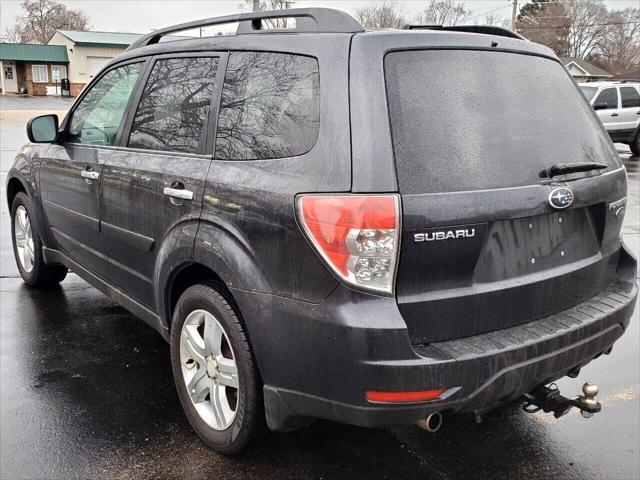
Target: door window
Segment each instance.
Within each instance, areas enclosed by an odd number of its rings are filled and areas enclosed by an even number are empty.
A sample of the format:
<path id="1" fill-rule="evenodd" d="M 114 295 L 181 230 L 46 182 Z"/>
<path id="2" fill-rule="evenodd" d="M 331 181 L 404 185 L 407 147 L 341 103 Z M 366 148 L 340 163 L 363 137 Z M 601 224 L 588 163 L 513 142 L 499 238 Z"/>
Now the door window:
<path id="1" fill-rule="evenodd" d="M 181 57 L 183 58 L 161 59 L 156 62 L 144 90 L 133 121 L 128 146 L 134 148 L 192 153 L 198 153 L 202 137 L 203 127 L 208 116 L 215 86 L 215 79 L 219 59 L 215 57 Z"/>
<path id="2" fill-rule="evenodd" d="M 279 158 L 301 155 L 310 150 L 316 142 L 319 126 L 319 78 L 318 63 L 315 58 L 297 55 L 261 52 L 235 52 L 230 54 L 224 82 L 216 138 L 215 158 L 239 160 Z"/>
<path id="3" fill-rule="evenodd" d="M 621 108 L 631 108 L 640 107 L 640 95 L 636 89 L 632 87 L 620 87 L 621 101 Z"/>
<path id="4" fill-rule="evenodd" d="M 606 107 L 602 109 L 618 109 L 618 99 L 617 92 L 616 88 L 606 88 L 599 94 L 594 103 L 594 106 L 599 105 L 605 105 Z"/>
<path id="5" fill-rule="evenodd" d="M 144 63 L 134 63 L 125 65 L 109 71 L 95 83 L 81 101 L 72 114 L 69 130 L 69 141 L 79 143 L 98 145 L 113 145 L 129 99 L 142 69 Z"/>

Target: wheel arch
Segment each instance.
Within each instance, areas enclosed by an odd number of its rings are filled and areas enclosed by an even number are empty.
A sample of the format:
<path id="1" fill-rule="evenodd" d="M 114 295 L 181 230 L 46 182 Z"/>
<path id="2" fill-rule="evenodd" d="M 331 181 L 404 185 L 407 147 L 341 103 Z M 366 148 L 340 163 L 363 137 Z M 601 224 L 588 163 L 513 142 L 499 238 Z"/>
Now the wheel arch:
<path id="1" fill-rule="evenodd" d="M 13 176 L 8 179 L 7 184 L 7 192 L 6 192 L 9 211 L 11 209 L 15 198 L 18 193 L 22 192 L 31 197 L 30 193 L 25 184 L 22 180 L 15 176 Z"/>
<path id="2" fill-rule="evenodd" d="M 229 290 L 220 276 L 209 267 L 200 263 L 192 262 L 186 262 L 175 269 L 169 277 L 164 288 L 164 302 L 163 308 L 166 313 L 167 323 L 170 329 L 174 309 L 181 295 L 191 286 L 204 283 L 213 285 L 232 305 L 239 315 L 239 310 L 231 292 Z"/>

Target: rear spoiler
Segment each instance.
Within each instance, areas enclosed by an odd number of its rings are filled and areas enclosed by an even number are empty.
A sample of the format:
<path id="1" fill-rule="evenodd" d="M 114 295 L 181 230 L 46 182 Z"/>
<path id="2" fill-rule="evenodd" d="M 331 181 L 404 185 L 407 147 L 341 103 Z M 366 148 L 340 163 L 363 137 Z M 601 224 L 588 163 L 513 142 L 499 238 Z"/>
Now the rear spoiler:
<path id="1" fill-rule="evenodd" d="M 525 37 L 511 30 L 501 27 L 488 25 L 454 25 L 450 26 L 438 25 L 415 25 L 407 24 L 402 28 L 409 30 L 419 29 L 436 30 L 459 32 L 483 34 L 490 35 L 513 38 L 521 40 L 527 40 Z"/>

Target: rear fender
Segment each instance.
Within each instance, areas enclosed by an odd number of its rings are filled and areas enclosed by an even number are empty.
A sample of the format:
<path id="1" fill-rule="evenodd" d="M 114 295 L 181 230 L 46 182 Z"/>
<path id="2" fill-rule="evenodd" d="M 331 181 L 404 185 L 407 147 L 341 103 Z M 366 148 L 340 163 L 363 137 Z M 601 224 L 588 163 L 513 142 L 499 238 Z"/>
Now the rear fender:
<path id="1" fill-rule="evenodd" d="M 231 225 L 223 223 L 214 223 L 211 219 L 201 223 L 194 248 L 193 257 L 195 262 L 206 266 L 215 272 L 222 280 L 228 288 L 240 289 L 245 291 L 268 292 L 272 290 L 268 281 L 258 268 L 255 256 L 249 243 L 244 236 Z"/>

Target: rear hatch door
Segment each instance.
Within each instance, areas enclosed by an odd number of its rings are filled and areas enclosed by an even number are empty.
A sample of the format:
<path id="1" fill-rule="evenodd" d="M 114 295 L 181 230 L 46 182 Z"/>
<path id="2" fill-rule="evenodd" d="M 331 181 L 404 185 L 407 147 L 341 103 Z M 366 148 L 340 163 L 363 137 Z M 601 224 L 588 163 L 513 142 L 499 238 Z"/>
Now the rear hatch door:
<path id="1" fill-rule="evenodd" d="M 619 237 L 627 178 L 612 145 L 587 102 L 560 63 L 549 57 L 494 49 L 426 48 L 388 52 L 384 58 L 385 83 L 398 189 L 402 197 L 403 230 L 396 284 L 397 301 L 414 343 L 425 343 L 473 335 L 531 321 L 573 306 L 600 292 L 614 278 L 620 242 Z M 598 162 L 607 168 L 548 177 L 541 173 L 555 163 Z"/>

